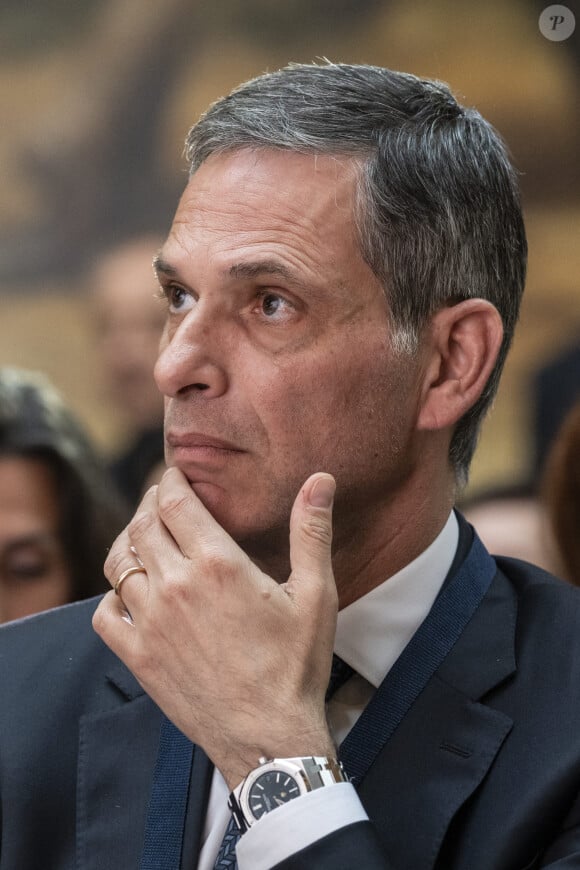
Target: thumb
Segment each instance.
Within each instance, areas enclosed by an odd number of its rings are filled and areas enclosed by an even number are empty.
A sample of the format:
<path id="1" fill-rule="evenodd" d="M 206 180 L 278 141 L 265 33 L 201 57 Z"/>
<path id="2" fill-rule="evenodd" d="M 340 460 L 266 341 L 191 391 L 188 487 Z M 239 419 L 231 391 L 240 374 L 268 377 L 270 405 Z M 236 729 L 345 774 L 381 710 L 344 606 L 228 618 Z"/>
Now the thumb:
<path id="1" fill-rule="evenodd" d="M 331 558 L 332 530 L 332 508 L 336 486 L 334 478 L 330 474 L 318 473 L 308 478 L 294 502 L 290 520 L 290 549 L 291 577 L 292 581 L 313 580 L 319 585 L 321 581 L 331 582 L 334 590 L 334 582 Z"/>

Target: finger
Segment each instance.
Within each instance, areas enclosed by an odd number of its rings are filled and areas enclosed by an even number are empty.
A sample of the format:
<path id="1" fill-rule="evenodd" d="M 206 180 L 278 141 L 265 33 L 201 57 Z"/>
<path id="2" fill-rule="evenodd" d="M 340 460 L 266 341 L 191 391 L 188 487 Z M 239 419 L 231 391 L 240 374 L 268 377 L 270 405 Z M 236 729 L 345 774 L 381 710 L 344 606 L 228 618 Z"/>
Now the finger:
<path id="1" fill-rule="evenodd" d="M 112 575 L 110 581 L 113 588 L 111 602 L 120 611 L 132 617 L 139 608 L 141 611 L 148 598 L 149 582 L 147 571 L 142 562 L 133 556 L 132 562 L 117 575 Z M 127 559 L 124 555 L 121 564 L 127 564 Z"/>
<path id="2" fill-rule="evenodd" d="M 176 468 L 172 467 L 166 471 L 158 487 L 157 497 L 159 516 L 184 555 L 189 559 L 194 559 L 199 556 L 202 549 L 216 550 L 222 552 L 227 551 L 234 543 L 229 535 L 216 521 L 193 490 L 184 474 Z M 144 542 L 145 547 L 149 542 Z"/>
<path id="3" fill-rule="evenodd" d="M 131 541 L 130 524 L 117 536 L 110 549 L 104 564 L 104 572 L 112 588 L 123 571 L 135 564 L 142 564 L 138 550 Z M 156 505 L 156 487 L 152 487 L 144 495 L 134 517 L 140 516 L 140 512 L 148 512 Z"/>
<path id="4" fill-rule="evenodd" d="M 142 593 L 148 584 L 147 570 L 132 544 L 128 529 L 124 529 L 118 536 L 110 550 L 104 566 L 104 573 L 119 600 L 119 604 L 131 612 L 131 602 L 135 602 L 137 593 Z"/>
<path id="5" fill-rule="evenodd" d="M 332 568 L 331 550 L 332 540 L 332 509 L 336 485 L 332 475 L 319 473 L 312 476 L 306 481 L 293 506 L 290 522 L 290 558 L 293 580 L 316 587 L 325 586 L 331 591 L 336 590 Z"/>
<path id="6" fill-rule="evenodd" d="M 113 591 L 109 591 L 101 600 L 93 616 L 92 623 L 94 630 L 115 654 L 119 656 L 122 660 L 126 660 L 133 650 L 137 641 L 134 624 L 128 613 L 120 604 Z"/>
<path id="7" fill-rule="evenodd" d="M 126 568 L 136 564 L 136 558 L 132 557 L 131 549 L 131 543 L 127 527 L 116 538 L 109 551 L 104 564 L 104 573 L 111 586 L 113 589 L 118 578 Z"/>
<path id="8" fill-rule="evenodd" d="M 139 565 L 145 569 L 149 580 L 148 586 L 156 584 L 161 578 L 160 566 L 163 566 L 165 573 L 179 570 L 183 562 L 183 555 L 177 543 L 161 517 L 158 499 L 158 487 L 154 486 L 147 492 L 126 530 L 126 535 L 119 538 L 112 549 L 106 564 L 107 572 L 112 582 L 131 566 Z M 127 584 L 133 579 L 129 577 Z"/>
<path id="9" fill-rule="evenodd" d="M 126 603 L 123 597 L 123 592 L 122 588 L 124 583 L 131 577 L 141 573 L 146 579 L 147 575 L 146 569 L 141 565 L 137 565 L 135 566 L 131 566 L 123 571 L 115 583 L 113 590 L 115 595 L 118 597 L 124 607 L 126 607 Z"/>
<path id="10" fill-rule="evenodd" d="M 159 517 L 175 545 L 173 564 L 169 566 L 166 551 L 163 555 L 150 536 L 144 536 L 141 541 L 136 543 L 139 553 L 150 573 L 152 590 L 157 591 L 157 576 L 165 578 L 164 589 L 182 600 L 195 598 L 200 607 L 204 597 L 218 595 L 220 590 L 230 590 L 235 585 L 238 596 L 244 583 L 247 594 L 269 592 L 279 587 L 273 580 L 257 568 L 247 555 L 213 517 L 193 490 L 184 474 L 176 468 L 170 468 L 165 473 L 158 487 L 157 498 Z"/>
<path id="11" fill-rule="evenodd" d="M 151 488 L 143 498 L 134 519 L 119 535 L 111 547 L 104 566 L 104 572 L 115 594 L 110 603 L 112 608 L 131 619 L 138 608 L 142 609 L 148 598 L 149 580 L 146 567 L 141 559 L 137 549 L 132 542 L 131 531 L 133 523 L 141 524 L 145 522 L 149 525 L 153 522 L 152 518 L 154 514 L 156 501 L 155 488 Z"/>
<path id="12" fill-rule="evenodd" d="M 334 643 L 338 605 L 338 595 L 332 567 L 331 553 L 332 537 L 332 511 L 335 489 L 335 481 L 331 475 L 319 473 L 310 477 L 304 485 L 293 506 L 290 522 L 290 551 L 291 575 L 285 587 L 302 617 L 302 626 L 306 638 L 310 632 L 310 642 L 315 645 L 321 657 L 318 661 L 318 680 L 321 690 L 320 700 L 329 677 L 331 655 Z"/>

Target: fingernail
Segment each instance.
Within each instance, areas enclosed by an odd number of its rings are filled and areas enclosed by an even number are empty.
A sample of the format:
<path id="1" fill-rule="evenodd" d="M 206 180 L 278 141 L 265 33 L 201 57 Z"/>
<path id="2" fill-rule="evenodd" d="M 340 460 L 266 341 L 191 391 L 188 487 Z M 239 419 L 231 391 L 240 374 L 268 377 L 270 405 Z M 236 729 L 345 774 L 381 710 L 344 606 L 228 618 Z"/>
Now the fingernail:
<path id="1" fill-rule="evenodd" d="M 318 479 L 310 490 L 309 499 L 310 504 L 314 507 L 325 508 L 330 508 L 332 504 L 336 487 L 335 480 L 331 477 L 322 477 Z"/>

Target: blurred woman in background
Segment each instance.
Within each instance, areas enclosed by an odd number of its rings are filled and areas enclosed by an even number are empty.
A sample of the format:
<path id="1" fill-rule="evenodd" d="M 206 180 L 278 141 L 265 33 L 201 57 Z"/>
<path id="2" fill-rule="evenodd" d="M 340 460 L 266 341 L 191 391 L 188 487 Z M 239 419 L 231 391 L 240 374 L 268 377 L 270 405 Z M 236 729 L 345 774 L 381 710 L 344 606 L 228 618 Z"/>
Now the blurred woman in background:
<path id="1" fill-rule="evenodd" d="M 127 512 L 102 463 L 82 427 L 49 382 L 42 375 L 11 368 L 0 368 L 0 623 L 104 592 L 108 587 L 102 569 L 107 550 L 127 520 Z"/>
<path id="2" fill-rule="evenodd" d="M 547 459 L 542 493 L 556 545 L 559 574 L 574 584 L 580 586 L 580 400 L 567 415 L 556 436 Z"/>

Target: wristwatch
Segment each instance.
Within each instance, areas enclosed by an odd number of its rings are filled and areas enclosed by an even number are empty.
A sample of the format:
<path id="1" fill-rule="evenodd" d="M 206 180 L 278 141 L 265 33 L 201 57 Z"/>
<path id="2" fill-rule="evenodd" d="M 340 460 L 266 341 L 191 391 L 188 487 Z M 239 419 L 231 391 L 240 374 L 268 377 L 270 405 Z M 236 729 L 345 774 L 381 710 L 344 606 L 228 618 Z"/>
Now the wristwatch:
<path id="1" fill-rule="evenodd" d="M 337 759 L 324 756 L 315 756 L 305 758 L 259 759 L 259 767 L 249 773 L 230 795 L 229 806 L 241 833 L 245 833 L 259 818 L 287 802 L 312 790 L 340 782 L 347 782 L 348 778 L 341 764 Z"/>

